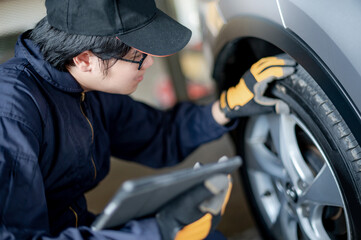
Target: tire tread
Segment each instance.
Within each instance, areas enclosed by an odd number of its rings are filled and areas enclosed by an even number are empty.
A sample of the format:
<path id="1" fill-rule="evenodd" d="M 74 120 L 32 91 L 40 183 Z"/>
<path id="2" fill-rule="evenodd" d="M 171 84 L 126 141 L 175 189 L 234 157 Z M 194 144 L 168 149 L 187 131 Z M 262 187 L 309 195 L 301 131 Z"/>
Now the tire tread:
<path id="1" fill-rule="evenodd" d="M 340 150 L 345 151 L 349 165 L 356 174 L 357 172 L 357 179 L 360 180 L 361 178 L 361 148 L 359 144 L 343 119 L 335 107 L 323 91 L 319 86 L 307 72 L 302 68 L 298 67 L 296 73 L 286 80 L 297 93 L 303 96 L 303 98 L 313 104 L 320 112 L 320 117 L 324 119 L 324 122 L 328 124 L 330 129 L 332 129 L 333 133 L 337 138 L 337 139 L 342 146 Z M 361 184 L 358 184 L 359 192 L 361 192 Z"/>

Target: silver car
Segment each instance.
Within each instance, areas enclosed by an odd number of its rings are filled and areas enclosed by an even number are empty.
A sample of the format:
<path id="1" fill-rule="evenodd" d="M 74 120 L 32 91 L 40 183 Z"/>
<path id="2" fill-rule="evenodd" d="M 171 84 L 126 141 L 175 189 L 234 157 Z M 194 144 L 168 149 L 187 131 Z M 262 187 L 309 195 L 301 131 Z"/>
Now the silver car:
<path id="1" fill-rule="evenodd" d="M 244 72 L 261 57 L 286 54 L 298 61 L 297 73 L 286 79 L 274 82 L 266 92 L 269 97 L 282 99 L 291 108 L 288 114 L 265 114 L 242 119 L 240 126 L 233 134 L 238 153 L 244 158 L 245 165 L 241 170 L 242 181 L 255 218 L 264 239 L 361 239 L 361 149 L 359 145 L 361 141 L 361 34 L 359 27 L 361 20 L 361 2 L 354 0 L 339 1 L 335 0 L 200 0 L 200 11 L 204 50 L 214 78 L 220 91 L 237 83 Z"/>

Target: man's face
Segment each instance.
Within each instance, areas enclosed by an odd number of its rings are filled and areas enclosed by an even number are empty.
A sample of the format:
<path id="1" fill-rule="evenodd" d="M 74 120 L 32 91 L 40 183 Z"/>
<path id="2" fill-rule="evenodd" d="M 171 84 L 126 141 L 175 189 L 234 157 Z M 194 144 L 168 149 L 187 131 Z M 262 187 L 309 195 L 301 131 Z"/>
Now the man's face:
<path id="1" fill-rule="evenodd" d="M 83 74 L 79 77 L 75 77 L 85 91 L 100 91 L 109 93 L 124 94 L 129 94 L 133 93 L 136 89 L 138 85 L 143 79 L 145 72 L 154 62 L 153 58 L 149 55 L 144 61 L 141 70 L 138 70 L 139 64 L 135 63 L 128 62 L 120 60 L 111 60 L 107 74 L 104 73 L 104 64 L 101 59 L 92 54 L 91 54 L 90 58 L 91 66 L 91 71 L 84 75 Z M 144 56 L 133 48 L 127 55 L 122 58 L 137 61 L 142 60 L 140 59 Z"/>

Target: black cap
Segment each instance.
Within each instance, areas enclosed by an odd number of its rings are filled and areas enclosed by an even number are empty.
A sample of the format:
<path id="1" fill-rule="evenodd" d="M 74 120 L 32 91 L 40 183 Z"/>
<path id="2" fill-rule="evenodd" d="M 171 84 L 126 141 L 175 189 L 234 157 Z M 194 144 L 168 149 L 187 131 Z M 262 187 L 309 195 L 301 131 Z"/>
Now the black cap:
<path id="1" fill-rule="evenodd" d="M 71 34 L 97 36 L 112 36 L 117 37 L 126 44 L 140 51 L 156 56 L 165 56 L 173 54 L 179 51 L 189 42 L 191 35 L 191 31 L 187 28 L 176 21 L 157 8 L 154 0 L 46 0 L 47 16 L 49 24 L 57 29 Z"/>

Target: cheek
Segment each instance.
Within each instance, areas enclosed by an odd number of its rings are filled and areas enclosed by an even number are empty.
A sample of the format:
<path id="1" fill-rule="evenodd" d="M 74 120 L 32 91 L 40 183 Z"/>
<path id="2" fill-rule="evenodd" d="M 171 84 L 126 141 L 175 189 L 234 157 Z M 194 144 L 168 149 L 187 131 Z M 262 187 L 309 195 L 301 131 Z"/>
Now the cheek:
<path id="1" fill-rule="evenodd" d="M 103 81 L 107 86 L 107 91 L 110 92 L 124 94 L 129 94 L 135 91 L 139 83 L 135 80 L 137 75 L 137 71 L 134 71 L 131 67 L 133 66 L 128 66 L 128 68 L 125 68 L 121 66 L 114 66 L 110 69 L 109 69 L 108 73 Z"/>
<path id="2" fill-rule="evenodd" d="M 134 81 L 133 79 L 135 78 L 135 74 L 134 74 L 131 72 L 124 71 L 118 70 L 120 71 L 112 71 L 112 72 L 108 74 L 107 79 L 113 84 L 121 85 L 125 85 L 129 84 Z"/>
<path id="3" fill-rule="evenodd" d="M 124 62 L 120 60 L 118 60 L 108 71 L 108 76 L 113 79 L 128 79 L 136 76 L 137 72 L 137 71 L 135 68 L 133 63 Z"/>

